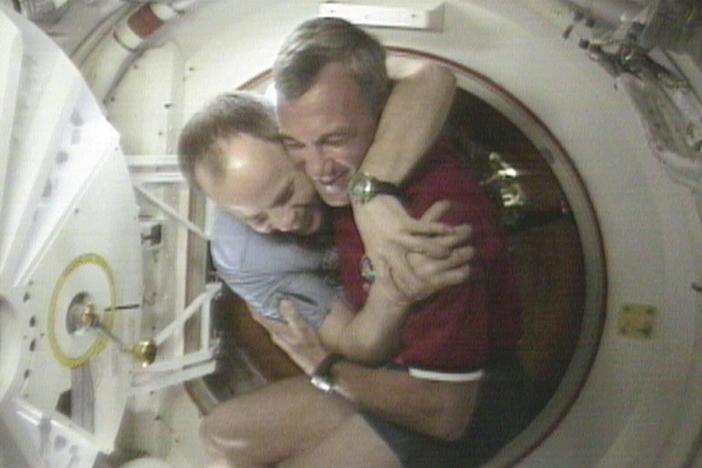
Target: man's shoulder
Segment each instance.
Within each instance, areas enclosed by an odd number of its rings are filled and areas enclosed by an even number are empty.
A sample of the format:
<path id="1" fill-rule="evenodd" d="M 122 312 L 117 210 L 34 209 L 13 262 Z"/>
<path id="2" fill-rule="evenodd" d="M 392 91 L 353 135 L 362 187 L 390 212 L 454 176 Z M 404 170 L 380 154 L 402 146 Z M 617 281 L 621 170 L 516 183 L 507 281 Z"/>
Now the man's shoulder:
<path id="1" fill-rule="evenodd" d="M 438 200 L 443 194 L 449 194 L 456 191 L 460 191 L 468 193 L 481 193 L 480 185 L 476 175 L 469 165 L 467 156 L 460 153 L 446 140 L 439 140 L 427 150 L 423 159 L 423 163 L 417 170 L 406 186 L 406 192 L 411 196 L 428 192 L 435 195 Z"/>
<path id="2" fill-rule="evenodd" d="M 282 234 L 262 234 L 257 232 L 225 211 L 217 207 L 215 214 L 211 244 L 211 251 L 214 262 L 218 269 L 243 273 L 261 273 L 295 271 L 304 271 L 317 268 L 323 262 L 326 249 L 324 245 L 313 242 L 307 239 L 303 240 L 294 236 Z"/>
<path id="3" fill-rule="evenodd" d="M 219 240 L 234 233 L 238 235 L 247 235 L 248 231 L 252 231 L 246 224 L 240 221 L 230 214 L 219 207 L 215 207 L 213 220 L 212 237 L 213 240 Z"/>
<path id="4" fill-rule="evenodd" d="M 211 239 L 212 245 L 222 246 L 230 250 L 241 250 L 250 245 L 252 240 L 254 243 L 273 244 L 277 242 L 272 236 L 267 236 L 259 233 L 250 228 L 250 227 L 222 209 L 216 207 L 214 218 Z"/>
<path id="5" fill-rule="evenodd" d="M 239 271 L 244 269 L 244 260 L 249 256 L 245 254 L 252 246 L 252 242 L 259 234 L 254 231 L 242 222 L 220 208 L 216 208 L 214 218 L 210 247 L 211 252 L 214 262 L 218 269 L 224 269 L 230 271 Z M 269 242 L 265 239 L 261 239 L 262 242 Z"/>
<path id="6" fill-rule="evenodd" d="M 468 155 L 463 155 L 455 150 L 448 144 L 442 142 L 432 147 L 424 163 L 406 186 L 403 193 L 407 207 L 415 217 L 419 217 L 431 206 L 436 202 L 447 199 L 451 204 L 449 211 L 442 217 L 442 221 L 451 224 L 470 223 L 476 231 L 492 230 L 491 226 L 497 226 L 497 221 L 495 207 L 480 183 L 478 176 L 471 167 Z M 477 233 L 473 240 L 477 240 Z"/>

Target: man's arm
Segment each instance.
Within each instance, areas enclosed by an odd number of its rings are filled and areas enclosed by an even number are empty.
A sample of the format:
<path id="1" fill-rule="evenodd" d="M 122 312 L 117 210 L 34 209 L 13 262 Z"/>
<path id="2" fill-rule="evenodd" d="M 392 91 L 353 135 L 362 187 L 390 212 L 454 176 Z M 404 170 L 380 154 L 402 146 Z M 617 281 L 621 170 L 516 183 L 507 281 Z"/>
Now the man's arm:
<path id="1" fill-rule="evenodd" d="M 447 259 L 436 259 L 412 252 L 407 255 L 408 262 L 420 280 L 413 289 L 409 284 L 399 288 L 391 270 L 385 265 L 383 270 L 377 272 L 364 305 L 356 315 L 343 300 L 332 302 L 331 312 L 319 329 L 320 338 L 327 349 L 344 356 L 354 361 L 369 365 L 378 365 L 384 363 L 399 350 L 402 325 L 412 305 L 428 297 L 446 287 L 460 284 L 467 280 L 470 272 L 469 262 L 473 256 L 473 248 L 466 246 L 453 250 Z M 450 208 L 450 203 L 441 202 L 433 205 L 422 215 L 421 220 L 431 221 L 440 219 Z"/>
<path id="2" fill-rule="evenodd" d="M 358 171 L 399 186 L 407 179 L 439 134 L 449 112 L 455 91 L 456 79 L 452 72 L 445 67 L 428 62 L 414 62 L 396 58 L 388 61 L 388 72 L 396 82 L 385 106 L 373 141 Z M 418 252 L 437 258 L 446 258 L 454 248 L 466 241 L 471 232 L 468 226 L 448 226 L 437 221 L 431 222 L 411 218 L 398 199 L 387 195 L 379 195 L 364 204 L 353 203 L 354 218 L 362 237 L 366 253 L 375 265 L 388 264 L 403 287 L 416 288 L 420 280 L 405 259 L 405 252 Z"/>
<path id="3" fill-rule="evenodd" d="M 478 382 L 445 382 L 417 379 L 402 371 L 369 368 L 347 361 L 339 361 L 332 367 L 334 390 L 357 407 L 425 434 L 447 440 L 455 439 L 462 434 L 470 421 L 475 405 Z M 300 317 L 289 302 L 283 302 L 280 311 L 287 321 L 287 325 L 255 317 L 271 334 L 272 340 L 280 347 L 309 375 L 328 354 L 315 331 Z"/>
<path id="4" fill-rule="evenodd" d="M 366 365 L 373 366 L 381 364 L 386 361 L 399 350 L 402 324 L 409 309 L 408 305 L 391 301 L 381 293 L 379 288 L 372 288 L 364 307 L 355 315 L 349 305 L 340 300 L 333 303 L 329 314 L 319 330 L 319 337 L 326 350 L 341 355 L 350 360 Z"/>
<path id="5" fill-rule="evenodd" d="M 456 88 L 456 79 L 452 72 L 443 66 L 427 62 L 418 63 L 395 59 L 388 60 L 388 73 L 395 83 L 379 122 L 375 137 L 359 169 L 379 179 L 400 185 L 417 165 L 426 151 L 438 136 L 449 112 Z"/>
<path id="6" fill-rule="evenodd" d="M 463 434 L 470 421 L 475 405 L 479 381 L 461 382 L 445 382 L 420 379 L 410 376 L 407 372 L 382 368 L 375 369 L 361 366 L 347 361 L 340 361 L 333 366 L 331 371 L 334 390 L 348 400 L 358 408 L 419 432 L 444 440 L 455 440 Z"/>
<path id="7" fill-rule="evenodd" d="M 473 248 L 463 247 L 452 252 L 448 259 L 434 259 L 414 253 L 409 254 L 409 261 L 421 279 L 422 288 L 414 290 L 408 295 L 396 285 L 389 271 L 381 272 L 371 287 L 366 301 L 361 310 L 354 314 L 350 307 L 342 300 L 333 301 L 329 314 L 319 329 L 320 340 L 329 351 L 340 354 L 353 361 L 368 365 L 379 365 L 391 358 L 400 348 L 402 326 L 413 304 L 425 299 L 448 285 L 457 285 L 466 281 L 470 272 L 469 260 L 473 257 Z"/>

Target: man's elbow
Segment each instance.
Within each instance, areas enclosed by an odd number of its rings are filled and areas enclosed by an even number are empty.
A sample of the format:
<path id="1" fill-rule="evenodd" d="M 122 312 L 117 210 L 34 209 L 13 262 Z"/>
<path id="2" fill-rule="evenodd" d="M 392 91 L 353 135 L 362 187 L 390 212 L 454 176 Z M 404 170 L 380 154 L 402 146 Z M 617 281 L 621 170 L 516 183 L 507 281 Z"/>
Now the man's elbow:
<path id="1" fill-rule="evenodd" d="M 418 74 L 421 77 L 426 81 L 434 83 L 436 89 L 440 89 L 447 98 L 452 97 L 455 93 L 457 83 L 457 79 L 454 73 L 445 66 L 433 63 L 424 63 Z"/>
<path id="2" fill-rule="evenodd" d="M 427 430 L 428 434 L 436 438 L 447 441 L 454 441 L 462 437 L 471 422 L 475 406 L 476 385 L 468 388 L 462 384 L 439 384 L 449 386 L 447 391 L 439 391 L 441 398 L 436 398 L 436 404 L 426 419 L 428 426 Z"/>
<path id="3" fill-rule="evenodd" d="M 463 435 L 469 424 L 471 418 L 462 418 L 445 410 L 441 409 L 436 413 L 425 418 L 425 433 L 430 436 L 445 441 L 454 441 L 458 439 Z"/>
<path id="4" fill-rule="evenodd" d="M 445 414 L 436 424 L 434 437 L 446 441 L 454 441 L 459 439 L 465 432 L 470 422 L 470 417 L 466 418 L 461 418 L 454 414 Z"/>

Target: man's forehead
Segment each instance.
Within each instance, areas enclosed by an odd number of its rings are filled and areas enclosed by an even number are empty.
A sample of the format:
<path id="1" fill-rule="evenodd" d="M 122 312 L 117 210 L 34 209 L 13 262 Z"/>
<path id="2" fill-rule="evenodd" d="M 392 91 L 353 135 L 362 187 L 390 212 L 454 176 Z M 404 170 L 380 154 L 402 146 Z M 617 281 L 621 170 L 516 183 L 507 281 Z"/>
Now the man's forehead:
<path id="1" fill-rule="evenodd" d="M 279 97 L 277 109 L 282 124 L 294 124 L 296 120 L 302 118 L 309 119 L 317 117 L 323 114 L 330 115 L 345 115 L 351 110 L 355 111 L 362 110 L 366 105 L 359 86 L 344 64 L 332 63 L 324 67 L 315 83 L 302 95 L 293 99 L 287 99 Z"/>
<path id="2" fill-rule="evenodd" d="M 281 165 L 264 163 L 266 164 L 255 164 L 240 170 L 228 171 L 228 177 L 226 177 L 226 182 L 230 189 L 233 199 L 238 199 L 250 205 L 260 204 L 264 204 L 270 199 L 272 199 L 278 187 L 285 177 L 285 172 Z"/>
<path id="3" fill-rule="evenodd" d="M 352 104 L 339 100 L 330 99 L 323 101 L 313 102 L 291 101 L 281 105 L 279 109 L 280 131 L 283 139 L 289 138 L 294 140 L 310 142 L 309 140 L 318 140 L 326 136 L 339 133 L 347 133 L 353 131 L 358 124 L 365 119 L 364 109 L 360 109 Z"/>

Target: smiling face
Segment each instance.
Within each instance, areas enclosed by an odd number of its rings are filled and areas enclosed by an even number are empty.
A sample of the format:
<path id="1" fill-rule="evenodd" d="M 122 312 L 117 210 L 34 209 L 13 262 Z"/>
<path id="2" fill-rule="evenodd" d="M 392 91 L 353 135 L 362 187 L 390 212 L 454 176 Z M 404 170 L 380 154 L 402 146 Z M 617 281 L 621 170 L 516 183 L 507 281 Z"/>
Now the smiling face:
<path id="1" fill-rule="evenodd" d="M 373 139 L 377 125 L 377 120 L 361 93 L 359 86 L 342 63 L 331 62 L 322 69 L 315 84 L 299 98 L 279 101 L 277 110 L 285 147 L 293 161 L 298 167 L 302 167 L 313 182 L 316 190 L 325 202 L 332 206 L 343 206 L 349 203 L 347 188 L 350 179 L 360 166 Z"/>
<path id="2" fill-rule="evenodd" d="M 201 166 L 195 167 L 195 176 L 200 186 L 213 201 L 258 232 L 267 233 L 278 231 L 304 235 L 312 234 L 318 230 L 322 221 L 322 206 L 310 181 L 302 171 L 294 167 L 285 153 L 281 144 L 264 140 L 245 134 L 239 134 L 221 142 L 219 149 L 226 158 L 223 174 L 212 174 L 210 170 Z"/>

